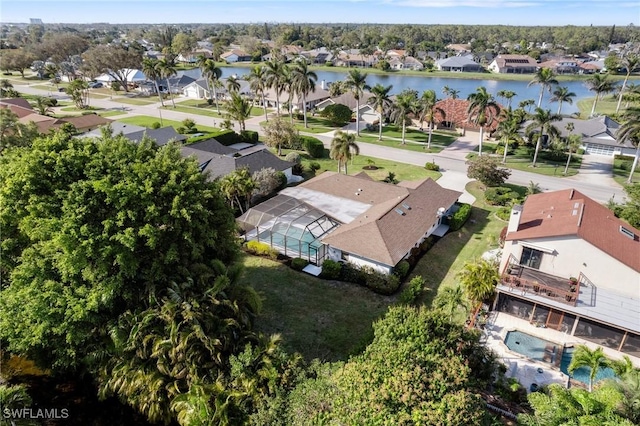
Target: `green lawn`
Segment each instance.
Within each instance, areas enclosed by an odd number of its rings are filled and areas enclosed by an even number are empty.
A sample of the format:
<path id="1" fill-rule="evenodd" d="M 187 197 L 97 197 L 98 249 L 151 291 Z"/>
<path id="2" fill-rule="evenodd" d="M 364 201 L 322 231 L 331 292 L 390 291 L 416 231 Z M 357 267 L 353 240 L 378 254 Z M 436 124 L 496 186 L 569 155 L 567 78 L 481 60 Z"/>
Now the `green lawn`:
<path id="1" fill-rule="evenodd" d="M 429 177 L 436 180 L 442 176 L 441 172 L 430 171 L 422 167 L 359 155 L 353 158 L 348 165 L 348 173 L 351 175 L 364 171 L 375 180 L 384 180 L 390 172 L 393 172 L 398 181 L 409 180 L 417 180 Z M 319 174 L 325 171 L 337 171 L 337 161 L 331 159 L 327 157 L 319 159 L 311 159 L 306 152 L 296 151 L 301 155 L 303 165 L 307 168 L 308 164 L 312 162 L 316 162 L 320 165 L 320 169 L 315 173 Z M 362 168 L 371 165 L 369 160 L 379 169 L 375 170 L 365 170 Z M 282 150 L 284 156 L 292 150 Z M 271 151 L 276 152 L 276 150 Z"/>
<path id="2" fill-rule="evenodd" d="M 109 117 L 122 115 L 126 115 L 128 113 L 124 111 L 118 111 L 115 110 L 111 111 L 101 111 L 97 114 L 103 117 Z"/>
<path id="3" fill-rule="evenodd" d="M 402 144 L 400 140 L 385 138 L 385 134 L 383 130 L 383 139 L 379 142 L 377 132 L 372 132 L 362 131 L 361 136 L 357 138 L 358 141 L 400 149 L 418 152 L 427 152 L 436 153 L 440 152 L 457 139 L 453 136 L 433 133 L 432 138 L 432 144 L 430 149 L 426 149 L 428 134 L 419 131 L 407 132 L 405 139 L 406 143 Z M 401 139 L 401 134 L 398 138 Z M 391 136 L 395 138 L 397 136 Z M 389 132 L 393 134 L 394 132 Z"/>
<path id="4" fill-rule="evenodd" d="M 508 222 L 500 220 L 494 213 L 499 207 L 487 205 L 484 201 L 484 187 L 478 182 L 469 182 L 466 188 L 476 198 L 469 221 L 458 231 L 448 233 L 442 238 L 425 254 L 412 271 L 408 280 L 414 276 L 421 275 L 426 281 L 427 291 L 423 293 L 421 300 L 423 304 L 429 307 L 439 292 L 448 287 L 454 287 L 458 285 L 456 275 L 462 268 L 465 263 L 480 258 L 483 253 L 490 249 L 498 248 L 499 233 Z M 513 185 L 504 185 L 511 186 L 521 194 L 526 189 Z M 461 310 L 456 320 L 464 321 L 465 316 Z"/>
<path id="5" fill-rule="evenodd" d="M 596 114 L 607 115 L 611 116 L 615 114 L 617 103 L 617 97 L 609 94 L 604 96 L 597 103 L 595 112 Z M 586 119 L 590 116 L 594 101 L 595 97 L 584 99 L 578 101 L 577 104 L 581 117 Z M 621 106 L 621 111 L 623 111 L 625 105 L 624 100 Z"/>
<path id="6" fill-rule="evenodd" d="M 160 121 L 159 117 L 145 116 L 131 116 L 116 120 L 123 123 L 141 126 L 151 128 L 153 124 Z M 165 126 L 171 126 L 175 128 L 182 127 L 182 122 L 164 119 L 161 123 Z M 199 132 L 216 132 L 220 130 L 209 126 L 196 125 Z"/>
<path id="7" fill-rule="evenodd" d="M 577 175 L 583 158 L 579 155 L 573 154 L 567 174 L 563 175 L 564 170 L 566 163 L 566 156 L 558 160 L 551 157 L 549 151 L 541 150 L 540 149 L 536 163 L 536 167 L 531 167 L 533 156 L 533 150 L 525 146 L 520 146 L 515 151 L 510 153 L 507 157 L 507 162 L 503 166 L 509 168 L 545 175 L 561 177 Z M 483 154 L 494 154 L 497 148 L 497 144 L 491 143 L 483 143 Z M 475 158 L 477 153 L 470 153 L 466 158 Z M 498 160 L 502 161 L 502 156 L 500 155 Z"/>
<path id="8" fill-rule="evenodd" d="M 119 97 L 114 101 L 116 102 L 125 104 L 136 105 L 150 105 L 155 103 L 159 101 L 157 99 L 149 98 L 135 98 L 123 97 Z"/>
<path id="9" fill-rule="evenodd" d="M 624 159 L 615 159 L 613 169 L 613 177 L 615 181 L 622 185 L 627 184 L 627 179 L 628 179 L 633 161 L 633 157 L 627 157 Z M 631 181 L 634 183 L 640 182 L 640 166 L 637 166 Z"/>
<path id="10" fill-rule="evenodd" d="M 322 280 L 292 269 L 277 262 L 247 255 L 242 259 L 245 267 L 241 281 L 254 287 L 263 298 L 263 309 L 256 321 L 257 330 L 269 334 L 278 333 L 282 335 L 284 348 L 288 351 L 295 351 L 301 353 L 307 361 L 317 358 L 327 361 L 345 360 L 352 354 L 359 352 L 370 342 L 372 335 L 372 323 L 384 313 L 389 305 L 395 301 L 393 297 L 380 296 L 365 288 L 354 284 Z"/>
<path id="11" fill-rule="evenodd" d="M 308 127 L 304 128 L 304 120 L 294 120 L 294 125 L 300 132 L 305 133 L 324 133 L 341 129 L 333 125 L 330 121 L 320 117 L 315 117 L 308 113 L 307 119 L 307 123 Z"/>
<path id="12" fill-rule="evenodd" d="M 168 103 L 165 102 L 165 106 L 164 109 L 175 111 L 182 112 L 195 115 L 199 115 L 211 117 L 218 118 L 222 119 L 222 114 L 218 114 L 214 107 L 211 109 L 206 109 L 198 107 L 186 106 L 181 105 L 183 104 L 176 104 L 176 108 L 173 108 L 170 102 Z"/>

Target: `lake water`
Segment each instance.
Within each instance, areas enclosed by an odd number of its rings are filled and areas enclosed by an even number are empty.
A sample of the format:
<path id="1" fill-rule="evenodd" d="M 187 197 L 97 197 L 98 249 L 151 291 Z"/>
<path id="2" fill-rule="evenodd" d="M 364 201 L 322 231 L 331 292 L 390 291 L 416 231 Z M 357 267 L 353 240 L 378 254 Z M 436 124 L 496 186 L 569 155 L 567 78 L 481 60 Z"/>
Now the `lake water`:
<path id="1" fill-rule="evenodd" d="M 397 94 L 406 89 L 416 90 L 420 94 L 426 90 L 434 90 L 440 100 L 446 97 L 442 92 L 444 85 L 460 91 L 458 97 L 464 99 L 479 87 L 483 86 L 495 97 L 497 102 L 506 105 L 506 99 L 496 97 L 497 93 L 502 90 L 514 91 L 517 95 L 512 99 L 511 106 L 516 108 L 519 102 L 532 98 L 537 104 L 540 92 L 540 86 L 535 85 L 529 86 L 527 81 L 484 80 L 452 78 L 412 76 L 396 74 L 368 74 L 367 79 L 367 84 L 372 87 L 379 83 L 385 86 L 392 85 L 391 95 Z M 576 94 L 572 104 L 562 103 L 562 114 L 578 112 L 577 101 L 595 96 L 593 92 L 589 91 L 583 81 L 564 81 L 559 84 L 567 87 Z M 346 73 L 337 71 L 316 71 L 318 78 L 318 86 L 323 81 L 327 83 L 346 79 Z M 240 78 L 250 73 L 250 68 L 230 67 L 222 67 L 222 77 L 225 78 L 235 74 Z M 542 107 L 557 113 L 558 103 L 548 102 L 553 94 L 546 92 L 544 96 Z M 194 78 L 200 78 L 201 72 L 198 68 L 180 72 Z"/>

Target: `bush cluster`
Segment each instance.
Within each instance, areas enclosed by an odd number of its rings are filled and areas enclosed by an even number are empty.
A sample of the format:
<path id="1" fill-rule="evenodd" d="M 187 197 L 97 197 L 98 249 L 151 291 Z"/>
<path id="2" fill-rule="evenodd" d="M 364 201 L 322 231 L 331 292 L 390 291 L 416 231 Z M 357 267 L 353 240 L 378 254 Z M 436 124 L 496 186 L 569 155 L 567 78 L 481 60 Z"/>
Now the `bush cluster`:
<path id="1" fill-rule="evenodd" d="M 301 159 L 300 155 L 296 152 L 291 152 L 286 155 L 285 160 L 286 161 L 296 164 L 300 164 L 301 160 Z"/>
<path id="2" fill-rule="evenodd" d="M 325 155 L 325 149 L 323 143 L 318 139 L 313 137 L 305 136 L 300 136 L 299 138 L 302 146 L 307 153 L 308 153 L 311 158 L 323 158 Z"/>
<path id="3" fill-rule="evenodd" d="M 465 224 L 469 217 L 471 213 L 471 205 L 462 202 L 458 211 L 454 213 L 449 221 L 450 230 L 454 231 L 458 230 Z"/>
<path id="4" fill-rule="evenodd" d="M 335 125 L 343 125 L 347 123 L 351 120 L 353 114 L 352 110 L 348 106 L 341 104 L 334 104 L 326 107 L 321 111 L 320 115 L 326 118 L 330 121 Z"/>
<path id="5" fill-rule="evenodd" d="M 435 171 L 439 171 L 441 167 L 434 162 L 428 162 L 425 164 L 425 168 L 428 170 Z"/>
<path id="6" fill-rule="evenodd" d="M 279 252 L 268 245 L 268 244 L 256 241 L 250 241 L 246 243 L 246 248 L 249 253 L 259 256 L 263 256 L 275 260 L 278 258 Z"/>
<path id="7" fill-rule="evenodd" d="M 408 272 L 409 272 L 410 266 L 409 262 L 407 260 L 403 260 L 398 263 L 394 269 L 394 274 L 398 276 L 401 280 L 402 279 L 407 276 Z"/>
<path id="8" fill-rule="evenodd" d="M 399 297 L 400 302 L 406 304 L 411 304 L 415 302 L 422 292 L 424 288 L 425 282 L 421 275 L 416 277 L 412 278 L 405 289 L 402 292 Z"/>
<path id="9" fill-rule="evenodd" d="M 322 270 L 320 277 L 325 279 L 336 280 L 358 284 L 368 288 L 379 294 L 390 295 L 397 291 L 402 280 L 395 274 L 383 274 L 370 267 L 365 266 L 359 267 L 349 263 L 342 263 L 330 260 L 325 260 L 322 265 Z"/>
<path id="10" fill-rule="evenodd" d="M 241 131 L 240 135 L 244 140 L 245 142 L 250 143 L 258 143 L 259 141 L 259 133 L 255 131 L 249 130 L 245 130 Z"/>
<path id="11" fill-rule="evenodd" d="M 291 261 L 291 268 L 298 271 L 302 271 L 309 263 L 306 259 L 300 258 L 293 258 Z"/>
<path id="12" fill-rule="evenodd" d="M 342 266 L 340 263 L 332 260 L 324 260 L 322 267 L 321 277 L 327 279 L 332 280 L 336 280 L 340 278 Z"/>
<path id="13" fill-rule="evenodd" d="M 485 198 L 486 202 L 492 205 L 497 205 L 504 206 L 513 200 L 520 200 L 520 194 L 510 188 L 506 187 L 491 187 L 486 189 L 485 194 Z"/>

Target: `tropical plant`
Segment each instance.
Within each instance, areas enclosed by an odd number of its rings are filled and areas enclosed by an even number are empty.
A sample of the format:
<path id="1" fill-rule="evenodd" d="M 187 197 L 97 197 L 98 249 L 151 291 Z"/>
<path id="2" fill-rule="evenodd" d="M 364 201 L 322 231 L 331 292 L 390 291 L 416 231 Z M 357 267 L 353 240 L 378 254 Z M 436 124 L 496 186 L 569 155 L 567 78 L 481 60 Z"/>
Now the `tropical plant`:
<path id="1" fill-rule="evenodd" d="M 348 175 L 347 167 L 348 161 L 352 158 L 352 154 L 359 155 L 359 147 L 355 141 L 355 135 L 352 133 L 348 133 L 340 131 L 337 131 L 332 141 L 330 151 L 330 158 L 338 161 L 338 172 L 340 173 L 344 165 L 344 173 Z"/>
<path id="2" fill-rule="evenodd" d="M 481 259 L 465 263 L 462 269 L 457 275 L 460 284 L 465 294 L 471 303 L 477 308 L 473 318 L 481 307 L 482 302 L 494 294 L 496 285 L 499 281 L 498 265 L 493 261 Z"/>
<path id="3" fill-rule="evenodd" d="M 84 109 L 88 106 L 87 103 L 88 96 L 87 91 L 89 86 L 87 82 L 80 79 L 76 79 L 69 84 L 67 88 L 67 93 L 74 103 L 78 109 Z"/>
<path id="4" fill-rule="evenodd" d="M 240 90 L 241 86 L 241 84 L 237 76 L 234 75 L 230 76 L 226 79 L 226 88 L 229 93 L 229 94 L 236 93 Z"/>
<path id="5" fill-rule="evenodd" d="M 41 96 L 37 96 L 33 99 L 35 100 L 35 105 L 34 105 L 36 109 L 40 115 L 47 115 L 52 112 L 51 106 L 52 107 L 53 106 L 52 99 Z"/>
<path id="6" fill-rule="evenodd" d="M 561 116 L 553 113 L 549 110 L 544 110 L 540 108 L 536 108 L 535 112 L 531 117 L 531 123 L 525 128 L 526 133 L 530 134 L 537 129 L 539 129 L 539 133 L 537 138 L 532 167 L 536 166 L 537 159 L 540 147 L 545 137 L 555 137 L 559 135 L 559 130 L 552 123 L 563 120 Z"/>
<path id="7" fill-rule="evenodd" d="M 567 138 L 567 143 L 566 147 L 568 152 L 567 161 L 563 174 L 566 175 L 568 170 L 573 153 L 577 152 L 581 145 L 582 139 L 581 135 L 577 134 L 570 134 Z"/>
<path id="8" fill-rule="evenodd" d="M 275 92 L 276 98 L 276 110 L 277 116 L 280 116 L 280 96 L 285 88 L 287 73 L 287 65 L 283 62 L 277 59 L 273 59 L 265 63 L 265 69 L 266 87 L 272 88 Z"/>
<path id="9" fill-rule="evenodd" d="M 402 126 L 402 135 L 401 144 L 406 144 L 406 125 L 412 123 L 412 115 L 414 115 L 418 109 L 418 99 L 415 91 L 408 89 L 397 95 L 396 100 L 393 106 L 392 117 L 394 122 Z"/>
<path id="10" fill-rule="evenodd" d="M 440 114 L 443 119 L 446 118 L 446 112 L 441 108 L 436 106 L 438 101 L 437 96 L 434 90 L 425 90 L 418 101 L 418 110 L 419 120 L 421 124 L 426 121 L 428 125 L 428 135 L 427 148 L 430 149 L 431 145 L 433 129 L 435 124 L 435 118 L 436 114 Z"/>
<path id="11" fill-rule="evenodd" d="M 507 90 L 501 90 L 497 92 L 497 96 L 503 98 L 507 100 L 507 109 L 511 109 L 511 104 L 512 98 L 516 96 L 516 92 L 511 91 Z"/>
<path id="12" fill-rule="evenodd" d="M 356 135 L 359 136 L 360 108 L 360 100 L 365 90 L 369 90 L 370 88 L 366 83 L 367 73 L 362 73 L 359 69 L 355 69 L 350 71 L 345 82 L 346 87 L 351 91 L 356 101 Z"/>
<path id="13" fill-rule="evenodd" d="M 628 419 L 636 425 L 640 424 L 640 370 L 629 365 L 625 365 L 624 370 L 617 379 L 609 379 L 606 385 L 610 385 L 622 395 L 621 400 L 617 408 L 618 413 L 625 418 Z M 612 361 L 611 366 L 617 374 L 621 372 L 620 368 L 616 368 L 616 361 Z M 625 356 L 625 364 L 630 360 Z"/>
<path id="14" fill-rule="evenodd" d="M 443 94 L 449 98 L 452 99 L 457 99 L 460 92 L 460 90 L 455 89 L 451 88 L 448 86 L 444 86 L 442 90 Z"/>
<path id="15" fill-rule="evenodd" d="M 142 60 L 142 71 L 147 79 L 152 81 L 156 90 L 158 96 L 162 107 L 164 107 L 164 102 L 158 86 L 158 79 L 160 76 L 160 72 L 157 59 L 147 57 Z"/>
<path id="16" fill-rule="evenodd" d="M 589 380 L 588 389 L 591 393 L 595 378 L 600 368 L 608 367 L 610 361 L 609 360 L 604 353 L 602 347 L 599 347 L 593 350 L 585 345 L 579 345 L 574 350 L 571 361 L 567 369 L 567 370 L 571 375 L 578 369 L 584 367 L 589 368 Z"/>
<path id="17" fill-rule="evenodd" d="M 267 146 L 277 148 L 277 152 L 280 157 L 282 154 L 282 146 L 288 147 L 292 146 L 298 139 L 298 132 L 292 124 L 285 121 L 281 117 L 277 116 L 277 117 L 262 125 L 264 132 L 264 142 Z"/>
<path id="18" fill-rule="evenodd" d="M 561 114 L 562 106 L 564 102 L 569 103 L 571 106 L 573 103 L 573 98 L 577 95 L 573 92 L 569 91 L 568 87 L 564 86 L 557 86 L 555 90 L 553 91 L 553 95 L 550 100 L 552 102 L 558 102 L 559 104 L 557 114 Z"/>
<path id="19" fill-rule="evenodd" d="M 232 207 L 236 206 L 241 213 L 243 213 L 250 207 L 252 195 L 257 186 L 255 181 L 252 176 L 247 167 L 243 167 L 235 170 L 233 172 L 226 175 L 220 180 L 220 188 Z"/>
<path id="20" fill-rule="evenodd" d="M 480 127 L 479 144 L 479 155 L 482 156 L 482 145 L 484 137 L 484 127 L 492 124 L 500 112 L 500 107 L 494 100 L 492 95 L 488 93 L 485 87 L 478 87 L 475 93 L 470 94 L 467 99 L 469 103 L 467 112 L 469 115 L 469 120 Z"/>
<path id="21" fill-rule="evenodd" d="M 503 164 L 506 163 L 506 158 L 508 153 L 509 145 L 511 141 L 521 142 L 522 138 L 520 134 L 521 123 L 516 119 L 511 118 L 501 121 L 497 128 L 497 136 L 500 138 L 504 145 L 504 150 L 502 162 Z"/>
<path id="22" fill-rule="evenodd" d="M 540 108 L 545 90 L 551 92 L 551 87 L 558 84 L 555 74 L 552 69 L 548 68 L 539 68 L 533 78 L 531 82 L 529 82 L 528 86 L 535 85 L 541 85 L 540 95 L 538 100 L 537 107 Z"/>
<path id="23" fill-rule="evenodd" d="M 303 113 L 304 127 L 308 128 L 307 119 L 307 104 L 306 99 L 310 92 L 314 92 L 317 79 L 318 78 L 316 73 L 308 68 L 308 64 L 306 59 L 300 59 L 295 62 L 291 71 L 292 77 L 292 88 L 302 99 Z"/>
<path id="24" fill-rule="evenodd" d="M 222 70 L 217 66 L 216 62 L 212 59 L 207 59 L 202 56 L 198 63 L 201 70 L 203 76 L 207 82 L 208 90 L 209 94 L 215 102 L 217 113 L 220 114 L 220 111 L 218 101 L 217 90 L 218 84 L 222 75 Z"/>
<path id="25" fill-rule="evenodd" d="M 386 86 L 386 87 L 380 84 L 376 84 L 375 86 L 371 88 L 371 97 L 367 100 L 368 104 L 372 106 L 374 110 L 378 112 L 379 116 L 379 135 L 378 140 L 380 141 L 382 137 L 383 117 L 386 110 L 391 106 L 392 102 L 389 96 L 389 93 L 392 89 L 393 85 Z"/>
<path id="26" fill-rule="evenodd" d="M 438 294 L 434 301 L 435 308 L 448 315 L 450 321 L 453 320 L 454 315 L 461 307 L 467 314 L 469 310 L 468 301 L 461 285 L 453 287 L 447 287 Z"/>
<path id="27" fill-rule="evenodd" d="M 640 55 L 633 53 L 627 53 L 622 59 L 621 65 L 625 68 L 626 72 L 625 78 L 621 87 L 615 112 L 617 114 L 620 109 L 622 100 L 630 74 L 637 68 L 640 66 Z"/>
<path id="28" fill-rule="evenodd" d="M 590 115 L 592 118 L 595 114 L 597 103 L 602 95 L 615 91 L 615 83 L 609 79 L 609 74 L 594 74 L 588 78 L 585 83 L 591 92 L 592 90 L 596 94 Z"/>
<path id="29" fill-rule="evenodd" d="M 14 87 L 11 82 L 7 79 L 0 79 L 0 96 L 3 97 L 8 97 L 8 93 L 12 90 L 14 89 Z"/>
<path id="30" fill-rule="evenodd" d="M 265 117 L 265 121 L 268 121 L 267 108 L 265 98 L 265 92 L 267 87 L 266 80 L 266 72 L 264 66 L 254 66 L 251 71 L 247 77 L 250 84 L 250 88 L 253 93 L 260 96 L 264 112 Z"/>
<path id="31" fill-rule="evenodd" d="M 526 191 L 527 196 L 528 195 L 532 195 L 537 194 L 542 192 L 542 190 L 539 184 L 531 180 L 527 186 Z"/>
<path id="32" fill-rule="evenodd" d="M 159 60 L 157 65 L 160 77 L 165 79 L 167 83 L 167 87 L 169 94 L 170 100 L 171 98 L 173 108 L 175 108 L 175 104 L 174 97 L 172 91 L 170 82 L 170 78 L 176 75 L 177 71 L 175 65 L 171 62 L 170 62 L 165 58 Z"/>
<path id="33" fill-rule="evenodd" d="M 616 135 L 618 143 L 621 144 L 628 142 L 636 147 L 636 151 L 627 183 L 632 183 L 633 178 L 640 156 L 640 108 L 638 107 L 627 109 L 622 116 L 624 122 L 617 131 Z"/>
<path id="34" fill-rule="evenodd" d="M 481 182 L 488 187 L 499 186 L 503 184 L 510 175 L 511 171 L 505 168 L 500 168 L 498 162 L 495 158 L 486 156 L 469 159 L 467 162 L 468 167 L 467 172 L 467 176 L 471 179 L 475 179 Z"/>
<path id="35" fill-rule="evenodd" d="M 229 118 L 234 120 L 238 122 L 240 126 L 240 131 L 245 131 L 245 122 L 250 116 L 252 107 L 250 102 L 246 99 L 236 92 L 230 92 L 230 99 L 226 101 L 226 114 Z"/>

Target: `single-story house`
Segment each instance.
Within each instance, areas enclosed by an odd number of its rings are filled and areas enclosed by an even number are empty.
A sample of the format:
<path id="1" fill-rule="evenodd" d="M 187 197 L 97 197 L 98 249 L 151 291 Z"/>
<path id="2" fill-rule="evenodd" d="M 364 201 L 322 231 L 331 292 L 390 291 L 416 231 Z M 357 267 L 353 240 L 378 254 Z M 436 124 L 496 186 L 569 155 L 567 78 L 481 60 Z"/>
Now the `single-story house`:
<path id="1" fill-rule="evenodd" d="M 436 69 L 444 71 L 461 72 L 480 72 L 483 70 L 482 66 L 471 59 L 465 56 L 456 56 L 437 60 L 435 64 L 436 65 Z"/>
<path id="2" fill-rule="evenodd" d="M 243 62 L 249 62 L 252 60 L 252 56 L 242 50 L 238 49 L 233 49 L 220 55 L 220 58 L 228 63 Z"/>
<path id="3" fill-rule="evenodd" d="M 360 120 L 372 124 L 380 119 L 378 114 L 372 106 L 367 103 L 368 99 L 372 96 L 370 92 L 364 92 L 358 102 L 359 107 L 358 116 Z M 316 109 L 321 112 L 327 105 L 340 104 L 345 105 L 351 109 L 355 114 L 357 104 L 355 98 L 351 92 L 347 92 L 337 97 L 328 98 L 316 104 Z"/>
<path id="4" fill-rule="evenodd" d="M 126 138 L 134 142 L 139 142 L 146 136 L 155 141 L 158 146 L 162 146 L 172 141 L 180 143 L 188 139 L 188 136 L 176 132 L 174 128 L 170 126 L 154 129 L 147 129 L 140 131 L 123 134 Z"/>
<path id="5" fill-rule="evenodd" d="M 388 275 L 400 261 L 410 256 L 413 250 L 431 235 L 443 236 L 448 227 L 445 222 L 448 214 L 453 211 L 460 192 L 442 188 L 430 178 L 415 182 L 402 182 L 397 185 L 372 180 L 365 172 L 352 176 L 330 172 L 326 172 L 297 186 L 286 188 L 275 197 L 252 208 L 237 219 L 246 240 L 257 240 L 268 244 L 287 256 L 304 258 L 316 265 L 321 265 L 325 259 L 369 267 Z"/>
<path id="6" fill-rule="evenodd" d="M 565 58 L 550 58 L 545 61 L 538 64 L 539 68 L 548 68 L 552 70 L 557 74 L 572 74 L 580 72 L 579 62 L 573 59 Z"/>
<path id="7" fill-rule="evenodd" d="M 141 70 L 137 69 L 131 69 L 127 68 L 120 70 L 120 73 L 125 76 L 127 82 L 131 84 L 145 81 L 148 79 L 145 75 Z M 109 84 L 116 80 L 110 75 L 105 73 L 95 78 L 94 80 L 105 84 Z"/>
<path id="8" fill-rule="evenodd" d="M 454 99 L 448 98 L 438 101 L 436 105 L 435 123 L 437 128 L 450 129 L 463 129 L 473 131 L 479 131 L 480 127 L 470 121 L 468 110 L 470 102 L 465 99 Z M 493 115 L 495 119 L 489 124 L 484 127 L 487 134 L 494 132 L 497 128 L 501 119 L 500 115 L 492 111 L 487 110 L 487 114 Z M 444 113 L 444 115 L 439 112 L 441 109 Z"/>
<path id="9" fill-rule="evenodd" d="M 334 66 L 351 67 L 361 67 L 368 68 L 372 67 L 376 65 L 378 61 L 378 57 L 374 55 L 365 55 L 351 51 L 341 51 L 334 59 Z"/>
<path id="10" fill-rule="evenodd" d="M 316 107 L 322 102 L 330 98 L 329 92 L 320 86 L 316 86 L 315 90 L 306 95 L 306 102 L 308 111 Z M 274 89 L 270 88 L 265 91 L 265 101 L 268 107 L 276 107 L 276 94 Z M 296 110 L 302 111 L 303 107 L 303 100 L 301 96 L 294 94 L 291 101 L 293 109 Z M 288 91 L 283 91 L 280 95 L 279 102 L 281 107 L 288 101 L 289 95 Z M 262 101 L 261 96 L 255 95 L 256 101 L 260 102 Z"/>
<path id="11" fill-rule="evenodd" d="M 489 71 L 497 73 L 506 73 L 529 74 L 535 73 L 539 69 L 539 64 L 532 57 L 525 55 L 506 54 L 504 55 L 498 55 L 491 63 L 488 67 Z"/>
<path id="12" fill-rule="evenodd" d="M 415 58 L 411 56 L 407 56 L 403 57 L 392 56 L 388 61 L 391 69 L 402 70 L 421 70 L 425 67 L 420 61 Z"/>

